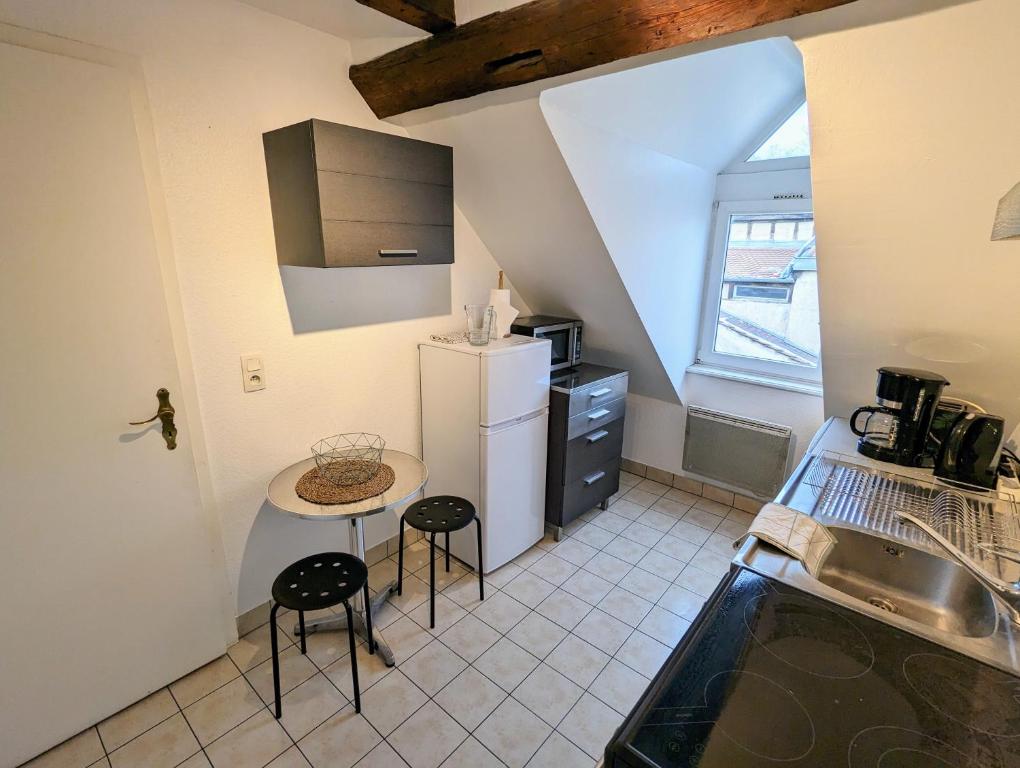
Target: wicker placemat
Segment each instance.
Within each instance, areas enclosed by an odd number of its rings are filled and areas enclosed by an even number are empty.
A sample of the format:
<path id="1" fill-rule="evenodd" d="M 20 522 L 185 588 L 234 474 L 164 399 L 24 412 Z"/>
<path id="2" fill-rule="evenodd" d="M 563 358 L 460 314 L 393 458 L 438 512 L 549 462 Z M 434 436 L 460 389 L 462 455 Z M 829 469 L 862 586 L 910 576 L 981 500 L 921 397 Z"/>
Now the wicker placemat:
<path id="1" fill-rule="evenodd" d="M 321 477 L 317 467 L 306 472 L 296 483 L 295 490 L 300 497 L 310 502 L 318 504 L 346 504 L 358 502 L 379 495 L 395 483 L 395 472 L 389 465 L 380 464 L 377 474 L 370 480 L 364 483 L 346 486 L 339 486 Z"/>

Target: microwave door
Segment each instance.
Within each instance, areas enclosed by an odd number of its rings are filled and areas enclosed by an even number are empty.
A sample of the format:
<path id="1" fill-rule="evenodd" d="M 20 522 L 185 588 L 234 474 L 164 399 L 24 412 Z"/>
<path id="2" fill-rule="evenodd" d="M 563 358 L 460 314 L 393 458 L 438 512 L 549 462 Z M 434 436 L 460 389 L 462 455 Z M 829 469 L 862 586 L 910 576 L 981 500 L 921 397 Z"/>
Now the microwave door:
<path id="1" fill-rule="evenodd" d="M 542 333 L 542 337 L 551 341 L 551 369 L 554 370 L 565 367 L 569 367 L 571 361 L 572 339 L 572 329 L 569 327 L 563 327 L 556 330 L 548 330 Z"/>

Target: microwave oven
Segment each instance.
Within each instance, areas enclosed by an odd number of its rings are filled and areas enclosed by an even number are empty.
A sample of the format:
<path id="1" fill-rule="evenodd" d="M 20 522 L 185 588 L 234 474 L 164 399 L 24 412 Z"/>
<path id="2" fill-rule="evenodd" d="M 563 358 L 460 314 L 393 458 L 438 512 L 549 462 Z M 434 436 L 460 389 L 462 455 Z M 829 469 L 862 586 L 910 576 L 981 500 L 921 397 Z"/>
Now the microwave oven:
<path id="1" fill-rule="evenodd" d="M 551 340 L 551 372 L 575 366 L 581 363 L 582 337 L 582 321 L 577 319 L 538 315 L 517 318 L 511 327 L 511 333 Z"/>

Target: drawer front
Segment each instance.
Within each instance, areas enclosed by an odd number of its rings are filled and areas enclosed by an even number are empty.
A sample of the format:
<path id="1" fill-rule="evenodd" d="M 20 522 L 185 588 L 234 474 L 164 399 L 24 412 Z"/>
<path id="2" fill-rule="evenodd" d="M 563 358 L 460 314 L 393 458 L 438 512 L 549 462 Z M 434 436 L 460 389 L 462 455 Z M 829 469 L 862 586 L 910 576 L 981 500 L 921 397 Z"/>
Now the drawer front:
<path id="1" fill-rule="evenodd" d="M 364 222 L 396 222 L 408 224 L 453 225 L 453 187 L 393 179 L 320 171 L 318 175 L 321 211 L 323 220 L 338 220 Z"/>
<path id="2" fill-rule="evenodd" d="M 454 244 L 453 227 L 390 223 L 334 221 L 324 221 L 322 227 L 326 266 L 395 266 L 413 264 L 448 264 L 454 262 Z"/>
<path id="3" fill-rule="evenodd" d="M 564 482 L 569 483 L 593 471 L 609 460 L 620 457 L 622 452 L 624 419 L 618 419 L 602 427 L 599 427 L 568 442 L 565 453 Z"/>
<path id="4" fill-rule="evenodd" d="M 610 402 L 626 395 L 628 384 L 628 376 L 624 375 L 612 379 L 591 385 L 581 390 L 572 392 L 570 398 L 569 415 L 574 416 Z"/>
<path id="5" fill-rule="evenodd" d="M 619 490 L 619 472 L 620 458 L 615 458 L 599 466 L 570 483 L 564 488 L 563 511 L 563 521 L 564 525 L 603 501 Z"/>
<path id="6" fill-rule="evenodd" d="M 607 425 L 623 417 L 625 413 L 626 401 L 623 397 L 611 402 L 601 405 L 569 418 L 568 423 L 568 441 Z"/>

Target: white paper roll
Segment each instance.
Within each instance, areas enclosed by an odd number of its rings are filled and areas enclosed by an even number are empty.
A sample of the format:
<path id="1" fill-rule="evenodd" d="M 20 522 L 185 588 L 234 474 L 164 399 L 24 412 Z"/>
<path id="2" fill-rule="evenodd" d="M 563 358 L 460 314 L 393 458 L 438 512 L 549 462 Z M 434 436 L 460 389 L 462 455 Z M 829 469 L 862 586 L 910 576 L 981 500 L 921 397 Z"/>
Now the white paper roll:
<path id="1" fill-rule="evenodd" d="M 513 308 L 510 303 L 510 291 L 507 289 L 490 289 L 490 305 L 494 308 L 496 315 L 496 319 L 497 335 L 502 338 L 510 335 L 510 328 L 513 322 L 519 314 L 519 311 Z"/>

